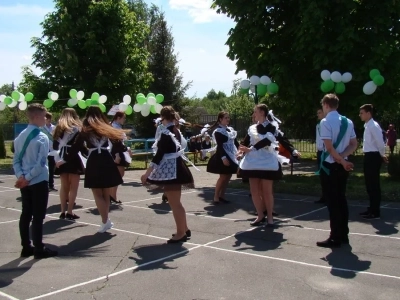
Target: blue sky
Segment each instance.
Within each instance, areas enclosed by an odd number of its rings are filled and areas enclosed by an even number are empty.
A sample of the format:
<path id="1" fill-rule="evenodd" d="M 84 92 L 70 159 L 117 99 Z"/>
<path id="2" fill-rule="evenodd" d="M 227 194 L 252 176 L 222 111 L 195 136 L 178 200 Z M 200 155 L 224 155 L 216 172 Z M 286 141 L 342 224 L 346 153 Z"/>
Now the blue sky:
<path id="1" fill-rule="evenodd" d="M 193 80 L 193 85 L 186 96 L 202 97 L 212 88 L 230 94 L 232 82 L 235 78 L 246 78 L 244 71 L 235 76 L 235 64 L 226 57 L 228 48 L 225 44 L 229 29 L 235 25 L 231 20 L 224 16 L 219 15 L 209 8 L 212 0 L 155 0 L 147 2 L 156 4 L 165 11 L 167 21 L 172 28 L 175 44 L 175 50 L 179 56 L 179 68 L 184 77 L 185 81 Z M 0 85 L 14 81 L 17 85 L 21 79 L 21 66 L 31 64 L 31 57 L 34 51 L 30 46 L 30 38 L 41 35 L 40 23 L 46 14 L 54 9 L 53 0 L 1 0 L 0 5 Z M 38 75 L 41 70 L 35 70 Z"/>

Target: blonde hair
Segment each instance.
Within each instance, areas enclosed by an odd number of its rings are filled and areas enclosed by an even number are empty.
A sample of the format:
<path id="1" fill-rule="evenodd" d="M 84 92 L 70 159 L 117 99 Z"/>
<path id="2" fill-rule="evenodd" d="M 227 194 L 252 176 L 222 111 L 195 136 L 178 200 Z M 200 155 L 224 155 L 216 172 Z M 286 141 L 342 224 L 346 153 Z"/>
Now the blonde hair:
<path id="1" fill-rule="evenodd" d="M 88 108 L 84 121 L 83 119 L 83 125 L 82 132 L 89 135 L 93 134 L 99 137 L 106 137 L 112 140 L 122 140 L 124 136 L 124 131 L 116 128 L 112 127 L 106 117 L 102 112 L 98 106 L 92 106 Z"/>
<path id="2" fill-rule="evenodd" d="M 62 112 L 62 113 L 59 119 L 53 135 L 54 139 L 58 139 L 64 132 L 68 132 L 68 133 L 72 132 L 72 131 L 74 127 L 78 127 L 79 129 L 82 127 L 82 123 L 79 118 L 78 114 L 76 112 L 73 108 L 65 108 Z"/>

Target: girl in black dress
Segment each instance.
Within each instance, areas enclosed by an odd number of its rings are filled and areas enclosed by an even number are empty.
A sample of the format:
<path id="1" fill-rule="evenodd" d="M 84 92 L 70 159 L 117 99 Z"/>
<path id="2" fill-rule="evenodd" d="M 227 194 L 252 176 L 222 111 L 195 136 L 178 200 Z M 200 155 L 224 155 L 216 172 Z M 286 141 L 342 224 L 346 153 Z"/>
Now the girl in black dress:
<path id="1" fill-rule="evenodd" d="M 82 129 L 70 151 L 64 158 L 67 163 L 73 158 L 85 142 L 89 150 L 85 173 L 84 187 L 91 189 L 99 212 L 101 217 L 102 222 L 98 231 L 102 233 L 112 228 L 113 224 L 108 217 L 110 204 L 110 194 L 111 188 L 118 186 L 123 182 L 115 162 L 111 154 L 111 140 L 115 141 L 112 146 L 116 148 L 116 152 L 123 151 L 124 147 L 121 141 L 123 139 L 124 131 L 113 128 L 109 123 L 107 117 L 103 114 L 98 106 L 92 106 L 88 108 L 83 124 Z M 57 163 L 59 167 L 62 163 Z"/>
<path id="2" fill-rule="evenodd" d="M 130 149 L 125 146 L 120 150 L 118 146 L 114 147 L 114 144 L 112 140 L 113 147 L 112 147 L 111 153 L 119 171 L 122 178 L 124 177 L 125 172 L 125 168 L 129 166 L 131 161 L 130 155 L 131 157 Z M 112 127 L 122 130 L 122 126 L 124 125 L 126 118 L 125 112 L 116 112 L 111 122 Z M 123 201 L 117 200 L 117 192 L 118 186 L 111 188 L 110 201 L 111 203 L 122 204 Z M 124 144 L 124 141 L 128 139 L 124 133 L 122 141 L 117 141 L 117 143 L 121 142 Z M 116 151 L 119 150 L 119 152 Z"/>
<path id="3" fill-rule="evenodd" d="M 217 127 L 213 132 L 213 138 L 216 144 L 216 152 L 211 157 L 207 165 L 207 172 L 221 175 L 220 176 L 216 184 L 216 185 L 213 203 L 215 204 L 226 203 L 230 202 L 224 198 L 227 187 L 232 175 L 237 173 L 238 163 L 236 156 L 237 152 L 237 148 L 239 145 L 236 138 L 238 133 L 233 128 L 228 126 L 230 118 L 228 113 L 223 111 L 218 114 L 217 122 L 210 128 L 210 131 Z"/>
<path id="4" fill-rule="evenodd" d="M 273 207 L 274 203 L 273 194 L 273 181 L 281 179 L 283 175 L 281 165 L 283 158 L 278 155 L 278 142 L 294 156 L 301 156 L 288 140 L 273 124 L 274 120 L 269 115 L 268 107 L 264 104 L 259 104 L 254 109 L 254 116 L 257 124 L 251 125 L 246 136 L 239 149 L 238 157 L 245 154 L 240 163 L 238 175 L 243 178 L 248 178 L 253 202 L 256 208 L 258 216 L 256 220 L 250 224 L 253 226 L 261 226 L 265 221 L 264 210 L 266 207 L 268 221 L 267 226 L 273 227 Z"/>
<path id="5" fill-rule="evenodd" d="M 67 163 L 63 164 L 56 168 L 54 173 L 60 176 L 61 186 L 59 194 L 60 195 L 61 213 L 59 218 L 73 220 L 80 218 L 72 212 L 77 195 L 80 179 L 80 175 L 84 173 L 84 167 L 79 152 L 76 152 Z M 53 141 L 53 149 L 56 151 L 55 156 L 55 162 L 63 161 L 65 156 L 67 155 L 77 136 L 81 128 L 82 124 L 76 112 L 73 108 L 64 108 L 54 132 Z M 83 147 L 78 150 L 87 153 L 87 149 Z"/>
<path id="6" fill-rule="evenodd" d="M 191 233 L 187 226 L 185 210 L 181 203 L 181 191 L 182 187 L 187 188 L 194 188 L 194 184 L 192 175 L 185 163 L 187 159 L 184 155 L 184 149 L 181 143 L 181 134 L 175 124 L 176 118 L 176 114 L 174 110 L 171 106 L 166 106 L 161 109 L 160 115 L 165 128 L 162 130 L 161 135 L 156 142 L 156 153 L 146 173 L 141 176 L 142 183 L 150 188 L 159 188 L 163 189 L 168 199 L 168 202 L 172 210 L 176 225 L 176 232 L 167 243 L 173 243 L 186 242 Z"/>

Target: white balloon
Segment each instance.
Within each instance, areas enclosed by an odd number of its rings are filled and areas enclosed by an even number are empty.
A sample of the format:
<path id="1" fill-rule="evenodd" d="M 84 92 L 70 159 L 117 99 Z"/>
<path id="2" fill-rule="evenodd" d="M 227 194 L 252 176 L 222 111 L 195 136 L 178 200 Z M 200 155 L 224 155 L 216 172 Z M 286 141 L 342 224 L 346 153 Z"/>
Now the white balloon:
<path id="1" fill-rule="evenodd" d="M 119 111 L 124 112 L 125 112 L 128 107 L 128 104 L 122 103 L 120 103 L 119 106 Z"/>
<path id="2" fill-rule="evenodd" d="M 258 76 L 254 75 L 250 77 L 250 83 L 253 85 L 258 85 L 260 82 L 260 78 Z"/>
<path id="3" fill-rule="evenodd" d="M 342 77 L 342 82 L 345 83 L 350 82 L 352 79 L 352 74 L 348 72 L 347 72 L 343 74 Z"/>
<path id="4" fill-rule="evenodd" d="M 6 97 L 5 95 L 0 95 L 0 102 L 3 102 Z"/>
<path id="5" fill-rule="evenodd" d="M 25 100 L 25 96 L 21 93 L 19 93 L 19 97 L 18 101 L 20 102 Z"/>
<path id="6" fill-rule="evenodd" d="M 265 75 L 260 78 L 260 83 L 264 85 L 269 85 L 271 83 L 271 79 L 267 76 Z"/>
<path id="7" fill-rule="evenodd" d="M 78 99 L 76 100 L 82 100 L 84 97 L 84 92 L 82 91 L 78 91 L 77 94 L 76 98 Z"/>
<path id="8" fill-rule="evenodd" d="M 58 93 L 54 92 L 52 93 L 51 94 L 51 100 L 55 101 L 58 100 L 59 96 Z"/>
<path id="9" fill-rule="evenodd" d="M 155 104 L 155 110 L 157 114 L 158 112 L 158 114 L 162 111 L 160 110 L 164 107 L 160 104 L 159 103 Z"/>
<path id="10" fill-rule="evenodd" d="M 71 106 L 75 106 L 78 102 L 78 99 L 69 99 L 68 102 Z"/>
<path id="11" fill-rule="evenodd" d="M 102 94 L 99 98 L 99 103 L 105 103 L 107 100 L 107 96 L 103 95 Z"/>
<path id="12" fill-rule="evenodd" d="M 151 105 L 154 105 L 158 102 L 156 102 L 156 98 L 154 97 L 150 97 L 147 99 L 147 103 Z"/>
<path id="13" fill-rule="evenodd" d="M 123 98 L 123 103 L 127 104 L 128 106 L 131 102 L 131 96 L 129 95 L 125 95 Z"/>
<path id="14" fill-rule="evenodd" d="M 341 75 L 338 71 L 334 71 L 334 73 L 333 71 L 330 77 L 332 81 L 337 83 L 340 82 L 341 82 Z"/>
<path id="15" fill-rule="evenodd" d="M 13 107 L 17 106 L 18 102 L 17 101 L 13 99 L 11 104 L 7 105 L 12 108 Z"/>
<path id="16" fill-rule="evenodd" d="M 142 116 L 146 117 L 147 116 L 150 114 L 150 105 L 146 103 L 147 104 L 143 104 L 142 107 L 141 112 Z"/>
<path id="17" fill-rule="evenodd" d="M 363 87 L 363 91 L 366 95 L 370 95 L 374 93 L 376 91 L 377 87 L 374 83 L 373 81 L 370 81 L 366 83 Z"/>
<path id="18" fill-rule="evenodd" d="M 321 72 L 321 76 L 322 80 L 326 81 L 327 80 L 331 79 L 331 74 L 328 70 L 324 70 Z"/>
<path id="19" fill-rule="evenodd" d="M 19 109 L 21 110 L 25 110 L 27 107 L 27 102 L 25 101 L 21 101 L 19 104 Z"/>
<path id="20" fill-rule="evenodd" d="M 243 89 L 248 89 L 250 86 L 250 81 L 248 80 L 242 80 L 240 84 L 240 87 Z"/>
<path id="21" fill-rule="evenodd" d="M 0 111 L 4 110 L 6 108 L 6 104 L 4 102 L 0 102 Z"/>
<path id="22" fill-rule="evenodd" d="M 137 103 L 138 104 L 136 104 L 133 106 L 133 110 L 136 112 L 140 112 L 142 108 L 142 105 Z"/>

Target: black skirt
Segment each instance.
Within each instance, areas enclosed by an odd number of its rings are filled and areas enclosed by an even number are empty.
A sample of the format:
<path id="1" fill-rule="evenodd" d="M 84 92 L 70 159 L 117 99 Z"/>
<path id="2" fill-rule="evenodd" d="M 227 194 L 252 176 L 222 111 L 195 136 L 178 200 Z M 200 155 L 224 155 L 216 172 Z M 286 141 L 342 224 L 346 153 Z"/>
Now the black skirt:
<path id="1" fill-rule="evenodd" d="M 248 179 L 251 178 L 255 178 L 269 180 L 278 180 L 282 179 L 283 175 L 282 169 L 280 163 L 279 165 L 279 169 L 275 171 L 269 170 L 244 170 L 239 168 L 238 173 L 238 178 Z"/>
<path id="2" fill-rule="evenodd" d="M 68 174 L 76 174 L 80 175 L 85 174 L 85 170 L 83 166 L 82 162 L 78 154 L 73 157 L 67 162 L 61 165 L 60 167 L 56 168 L 54 173 L 55 175 Z"/>
<path id="3" fill-rule="evenodd" d="M 234 162 L 231 160 L 229 156 L 225 156 L 229 161 L 230 165 L 229 166 L 225 166 L 220 156 L 216 153 L 212 155 L 208 162 L 207 167 L 207 172 L 215 174 L 236 174 L 238 169 L 238 165 Z"/>
<path id="4" fill-rule="evenodd" d="M 86 166 L 84 185 L 85 188 L 108 188 L 117 186 L 123 183 L 123 181 L 118 169 L 109 151 L 107 150 L 101 150 L 101 154 L 95 149 L 89 156 Z"/>
<path id="5" fill-rule="evenodd" d="M 163 189 L 168 185 L 181 185 L 182 190 L 183 189 L 187 189 L 194 188 L 194 180 L 191 172 L 184 161 L 180 156 L 176 160 L 176 177 L 175 179 L 167 180 L 155 180 L 147 179 L 147 183 L 146 187 L 149 189 Z"/>

